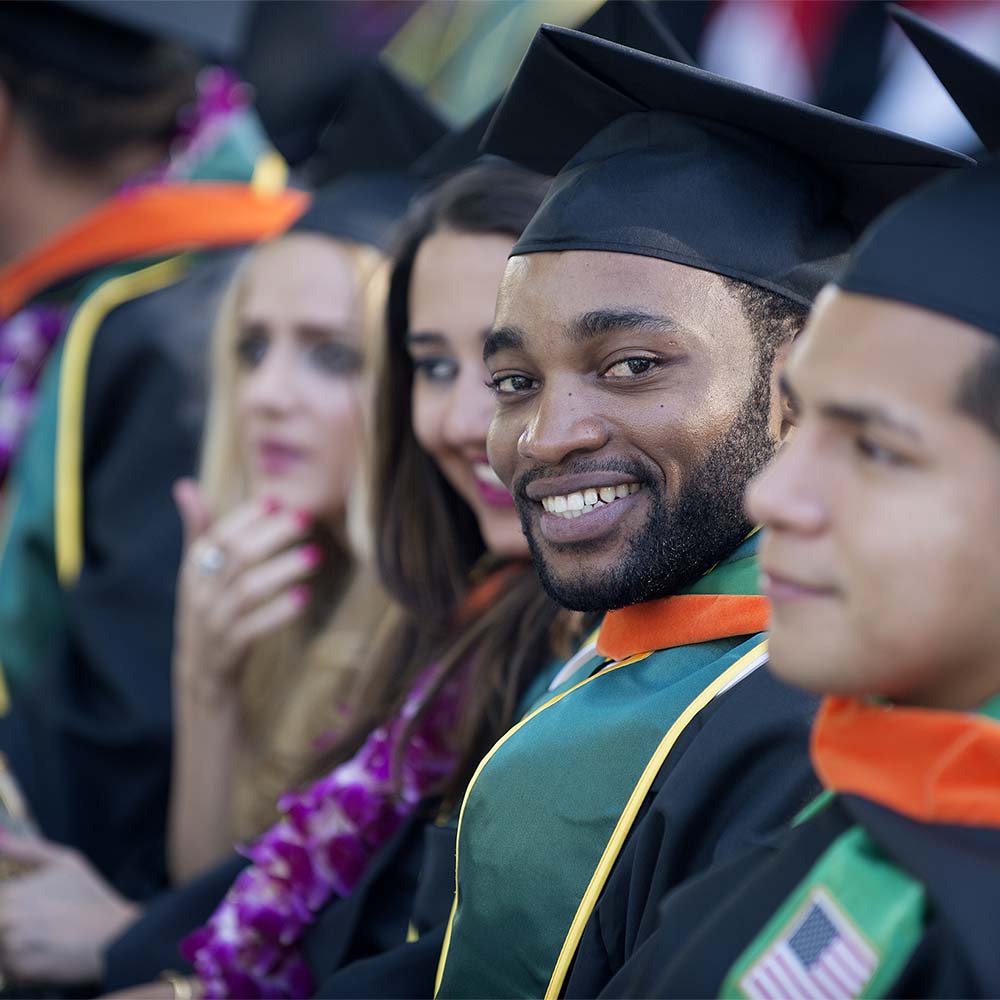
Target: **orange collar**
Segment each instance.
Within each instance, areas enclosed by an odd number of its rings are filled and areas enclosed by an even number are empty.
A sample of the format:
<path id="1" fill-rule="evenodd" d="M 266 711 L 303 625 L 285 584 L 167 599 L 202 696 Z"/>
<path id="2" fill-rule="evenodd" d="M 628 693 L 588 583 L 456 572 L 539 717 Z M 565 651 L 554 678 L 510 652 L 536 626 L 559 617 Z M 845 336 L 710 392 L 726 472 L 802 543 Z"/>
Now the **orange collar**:
<path id="1" fill-rule="evenodd" d="M 0 318 L 11 316 L 36 295 L 60 281 L 99 267 L 134 258 L 252 242 L 281 234 L 306 208 L 310 196 L 294 190 L 271 194 L 257 193 L 246 184 L 215 182 L 152 185 L 117 195 L 59 234 L 36 251 L 18 259 L 0 271 Z"/>
<path id="2" fill-rule="evenodd" d="M 984 715 L 874 704 L 841 697 L 826 697 L 813 726 L 811 753 L 815 769 L 824 785 L 838 793 L 856 794 L 919 821 L 977 826 L 1000 827 L 1000 723 Z"/>
<path id="3" fill-rule="evenodd" d="M 688 594 L 673 596 L 608 612 L 600 628 L 597 649 L 599 654 L 616 661 L 641 653 L 699 643 L 724 638 L 755 634 L 767 629 L 770 609 L 766 598 L 757 595 Z"/>

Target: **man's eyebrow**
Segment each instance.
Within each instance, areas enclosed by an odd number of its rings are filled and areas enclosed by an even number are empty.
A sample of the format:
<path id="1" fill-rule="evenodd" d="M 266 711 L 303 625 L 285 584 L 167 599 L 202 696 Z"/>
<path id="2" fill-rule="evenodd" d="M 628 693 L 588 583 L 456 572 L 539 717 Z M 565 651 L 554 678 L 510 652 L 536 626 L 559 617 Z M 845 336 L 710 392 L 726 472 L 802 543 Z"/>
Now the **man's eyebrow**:
<path id="1" fill-rule="evenodd" d="M 577 340 L 585 340 L 613 333 L 635 330 L 642 330 L 661 333 L 674 333 L 680 326 L 668 317 L 634 309 L 612 309 L 593 310 L 578 317 L 571 325 L 571 333 Z"/>
<path id="2" fill-rule="evenodd" d="M 818 407 L 820 413 L 828 418 L 858 426 L 877 425 L 917 441 L 921 441 L 921 434 L 915 426 L 896 416 L 889 411 L 876 405 L 852 404 L 833 402 L 827 402 Z"/>
<path id="3" fill-rule="evenodd" d="M 511 326 L 501 326 L 491 330 L 485 337 L 483 351 L 483 361 L 488 361 L 492 355 L 504 349 L 515 350 L 522 350 L 524 346 L 525 336 L 522 330 Z"/>

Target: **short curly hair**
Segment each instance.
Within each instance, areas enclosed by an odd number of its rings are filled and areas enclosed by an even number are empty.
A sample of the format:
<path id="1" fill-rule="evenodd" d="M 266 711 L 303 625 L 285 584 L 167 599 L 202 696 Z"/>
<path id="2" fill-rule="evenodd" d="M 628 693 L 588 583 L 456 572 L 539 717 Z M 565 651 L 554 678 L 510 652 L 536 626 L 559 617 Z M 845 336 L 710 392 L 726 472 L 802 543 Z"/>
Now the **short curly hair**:
<path id="1" fill-rule="evenodd" d="M 727 289 L 740 303 L 756 338 L 758 349 L 758 374 L 769 373 L 781 348 L 801 332 L 809 315 L 809 308 L 784 296 L 737 279 L 723 276 L 723 281 Z"/>

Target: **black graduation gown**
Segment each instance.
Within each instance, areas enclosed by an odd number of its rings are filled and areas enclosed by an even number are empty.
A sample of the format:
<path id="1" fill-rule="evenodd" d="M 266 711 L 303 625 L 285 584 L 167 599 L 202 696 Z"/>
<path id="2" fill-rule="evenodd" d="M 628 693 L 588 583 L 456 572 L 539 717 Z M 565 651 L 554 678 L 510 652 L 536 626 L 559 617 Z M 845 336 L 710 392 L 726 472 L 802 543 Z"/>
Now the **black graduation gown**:
<path id="1" fill-rule="evenodd" d="M 806 822 L 774 835 L 685 884 L 662 901 L 657 928 L 642 941 L 600 996 L 605 997 L 716 997 L 730 968 L 829 846 L 850 827 L 860 823 L 890 859 L 925 884 L 931 911 L 921 939 L 888 995 L 894 997 L 979 997 L 1000 995 L 1000 949 L 996 947 L 995 920 L 1000 904 L 1000 830 L 919 823 L 872 802 L 853 796 L 841 796 Z"/>
<path id="2" fill-rule="evenodd" d="M 816 707 L 816 699 L 777 680 L 764 666 L 703 709 L 681 737 L 661 771 L 584 932 L 565 988 L 566 997 L 594 997 L 624 974 L 658 924 L 658 905 L 665 895 L 685 880 L 744 852 L 747 847 L 785 824 L 820 791 L 808 755 L 809 730 Z M 628 996 L 629 992 L 617 993 L 613 984 L 609 995 Z"/>
<path id="3" fill-rule="evenodd" d="M 120 892 L 140 900 L 166 885 L 164 838 L 170 769 L 171 721 L 170 668 L 174 593 L 181 549 L 181 529 L 170 491 L 175 479 L 195 472 L 203 413 L 206 352 L 218 302 L 233 273 L 238 253 L 227 250 L 208 253 L 175 284 L 122 304 L 104 318 L 88 363 L 83 432 L 84 562 L 77 582 L 63 592 L 64 625 L 52 639 L 46 658 L 12 689 L 13 710 L 0 721 L 0 744 L 46 837 L 82 850 Z"/>

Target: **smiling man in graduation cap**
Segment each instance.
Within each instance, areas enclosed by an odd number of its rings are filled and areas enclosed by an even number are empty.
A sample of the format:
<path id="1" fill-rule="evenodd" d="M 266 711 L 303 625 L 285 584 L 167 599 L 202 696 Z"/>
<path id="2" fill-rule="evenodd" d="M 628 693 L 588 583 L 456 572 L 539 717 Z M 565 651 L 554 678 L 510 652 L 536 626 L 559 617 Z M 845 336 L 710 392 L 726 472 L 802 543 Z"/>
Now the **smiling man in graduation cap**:
<path id="1" fill-rule="evenodd" d="M 787 832 L 680 888 L 663 902 L 660 926 L 607 994 L 628 997 L 993 997 L 1000 991 L 1000 951 L 996 948 L 995 916 L 1000 906 L 1000 627 L 1000 297 L 995 276 L 1000 253 L 1000 166 L 995 162 L 937 181 L 889 210 L 867 231 L 846 269 L 820 299 L 784 374 L 798 432 L 747 494 L 750 513 L 765 526 L 760 559 L 774 607 L 771 635 L 772 669 L 788 681 L 826 696 L 813 728 L 811 757 L 826 790 Z M 1000 148 L 1000 73 L 904 10 L 895 13 L 990 149 Z"/>
<path id="2" fill-rule="evenodd" d="M 558 173 L 548 197 L 513 251 L 484 353 L 498 399 L 489 445 L 491 461 L 515 497 L 540 572 L 551 595 L 567 607 L 605 614 L 595 642 L 566 666 L 541 704 L 487 755 L 466 797 L 459 825 L 455 906 L 439 969 L 439 996 L 593 996 L 626 958 L 648 901 L 793 816 L 812 786 L 805 741 L 814 703 L 764 670 L 768 603 L 757 591 L 756 540 L 742 506 L 743 488 L 783 441 L 788 425 L 776 384 L 775 365 L 862 227 L 884 206 L 940 172 L 969 162 L 940 149 L 740 85 L 694 68 L 548 25 L 540 29 L 492 125 L 484 148 L 534 168 Z M 617 864 L 626 885 L 606 923 L 594 911 Z M 657 856 L 655 871 L 639 868 L 639 849 Z M 642 811 L 645 840 L 629 836 Z"/>
<path id="3" fill-rule="evenodd" d="M 306 195 L 282 190 L 284 172 L 230 74 L 199 71 L 205 62 L 234 56 L 247 8 L 229 1 L 202 6 L 91 1 L 84 3 L 0 3 L 0 498 L 5 524 L 0 576 L 0 747 L 27 794 L 28 805 L 44 834 L 80 849 L 126 894 L 141 898 L 166 880 L 163 847 L 171 736 L 170 658 L 180 527 L 169 489 L 175 479 L 194 470 L 200 432 L 203 358 L 215 304 L 236 263 L 237 247 L 280 233 L 304 210 Z"/>

